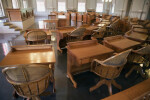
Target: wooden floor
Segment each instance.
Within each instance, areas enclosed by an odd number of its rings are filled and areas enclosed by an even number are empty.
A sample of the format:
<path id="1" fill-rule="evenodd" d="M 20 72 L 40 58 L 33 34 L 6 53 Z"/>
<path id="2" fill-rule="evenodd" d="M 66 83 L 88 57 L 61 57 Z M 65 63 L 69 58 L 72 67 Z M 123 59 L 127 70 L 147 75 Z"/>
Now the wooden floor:
<path id="1" fill-rule="evenodd" d="M 51 43 L 54 45 L 54 46 L 56 54 L 55 74 L 56 84 L 56 93 L 52 95 L 45 96 L 41 96 L 41 99 L 44 100 L 99 100 L 108 96 L 109 96 L 109 94 L 106 86 L 105 85 L 96 90 L 91 93 L 89 93 L 89 88 L 97 83 L 100 79 L 99 77 L 94 74 L 90 72 L 85 72 L 74 76 L 74 78 L 78 84 L 78 88 L 76 90 L 73 86 L 70 80 L 66 77 L 67 65 L 67 54 L 65 49 L 61 55 L 56 49 L 56 42 L 57 41 Z M 116 79 L 117 83 L 121 84 L 123 88 L 122 90 L 126 89 L 144 80 L 135 70 L 128 78 L 125 78 L 125 73 L 129 71 L 130 65 L 126 65 L 122 72 L 120 76 Z M 12 95 L 13 89 L 12 87 L 6 80 L 0 69 L 0 100 L 22 100 L 22 98 L 21 97 L 17 99 L 13 99 Z M 4 41 L 0 43 L 0 61 L 2 60 L 9 49 L 9 44 L 8 46 L 8 50 L 7 50 L 7 46 L 3 46 L 9 43 L 7 42 L 9 41 Z M 23 35 L 20 35 L 19 37 L 15 39 L 12 43 L 15 45 L 20 45 L 25 43 L 24 40 Z M 36 18 L 36 23 L 29 28 L 35 28 L 39 27 L 39 21 L 40 21 L 46 18 L 44 17 L 40 17 L 42 18 Z M 113 94 L 120 92 L 120 90 L 119 90 L 113 86 L 112 85 L 113 90 Z M 47 90 L 47 91 L 51 91 L 51 87 L 50 86 Z"/>

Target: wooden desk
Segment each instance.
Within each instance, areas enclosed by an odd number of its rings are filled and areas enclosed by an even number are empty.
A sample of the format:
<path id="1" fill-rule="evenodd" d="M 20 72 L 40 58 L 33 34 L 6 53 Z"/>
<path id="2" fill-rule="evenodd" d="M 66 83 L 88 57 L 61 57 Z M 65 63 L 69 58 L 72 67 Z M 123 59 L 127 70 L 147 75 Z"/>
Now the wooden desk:
<path id="1" fill-rule="evenodd" d="M 77 87 L 77 84 L 73 78 L 73 75 L 77 73 L 79 73 L 83 71 L 89 70 L 90 68 L 90 64 L 93 59 L 97 59 L 102 60 L 103 58 L 103 60 L 111 56 L 113 52 L 113 50 L 106 47 L 98 43 L 97 40 L 87 40 L 85 41 L 71 42 L 67 44 L 67 74 L 70 79 L 72 82 L 75 88 Z"/>
<path id="2" fill-rule="evenodd" d="M 130 39 L 141 42 L 147 41 L 146 40 L 148 37 L 148 35 L 143 33 L 133 32 L 129 32 L 125 33 L 125 36 Z"/>
<path id="3" fill-rule="evenodd" d="M 55 65 L 54 67 L 54 65 L 56 61 L 55 58 L 55 53 L 52 47 L 52 45 L 24 45 L 20 46 L 14 46 L 12 47 L 12 51 L 8 53 L 5 57 L 0 63 L 0 67 L 12 67 L 12 65 L 27 64 L 42 64 L 51 65 L 53 76 L 53 92 L 55 92 L 55 85 L 54 70 Z"/>
<path id="4" fill-rule="evenodd" d="M 29 45 L 24 45 L 22 46 L 16 46 L 12 47 L 12 51 L 6 55 L 6 56 L 0 63 L 0 67 L 4 66 L 8 66 L 12 67 L 10 65 L 26 64 L 53 64 L 56 62 L 55 57 L 54 49 L 53 51 L 52 45 L 31 45 L 33 46 Z M 16 50 L 13 50 L 14 49 Z"/>
<path id="5" fill-rule="evenodd" d="M 57 16 L 58 20 L 58 27 L 65 27 L 67 24 L 67 17 L 64 15 L 59 15 Z"/>
<path id="6" fill-rule="evenodd" d="M 140 45 L 142 43 L 140 42 L 134 41 L 126 38 L 120 35 L 116 35 L 118 36 L 113 36 L 104 38 L 103 44 L 108 47 L 112 49 L 116 52 L 121 52 L 131 48 L 134 48 Z"/>
<path id="7" fill-rule="evenodd" d="M 61 42 L 60 40 L 62 40 L 66 37 L 67 37 L 69 33 L 70 33 L 77 28 L 71 27 L 64 27 L 62 28 L 58 28 L 57 35 L 57 48 L 61 53 L 62 51 L 60 45 L 61 45 L 60 41 Z"/>
<path id="8" fill-rule="evenodd" d="M 52 34 L 50 30 L 48 29 L 27 29 L 25 33 L 24 34 L 25 41 L 27 42 L 27 33 L 30 31 L 42 31 L 46 32 L 47 36 L 47 39 L 49 43 L 51 40 L 51 36 Z"/>
<path id="9" fill-rule="evenodd" d="M 148 33 L 148 30 L 147 29 L 139 28 L 134 28 L 133 31 L 135 32 L 144 33 Z"/>

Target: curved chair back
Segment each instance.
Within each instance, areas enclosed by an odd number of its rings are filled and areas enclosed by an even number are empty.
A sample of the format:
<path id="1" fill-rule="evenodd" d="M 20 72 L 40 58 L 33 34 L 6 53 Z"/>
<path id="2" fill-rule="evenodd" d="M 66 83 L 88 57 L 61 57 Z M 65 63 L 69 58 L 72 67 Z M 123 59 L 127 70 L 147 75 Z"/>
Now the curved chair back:
<path id="1" fill-rule="evenodd" d="M 8 82 L 12 84 L 16 91 L 18 95 L 23 96 L 21 97 L 30 98 L 35 97 L 39 95 L 46 90 L 47 86 L 48 87 L 51 74 L 52 74 L 50 69 L 48 65 L 31 64 L 29 65 L 19 65 L 12 67 L 7 67 L 2 70 L 2 71 L 5 75 Z"/>
<path id="2" fill-rule="evenodd" d="M 27 39 L 25 40 L 29 43 L 27 44 L 30 44 L 30 42 L 37 43 L 35 44 L 44 43 L 42 42 L 46 43 L 47 36 L 46 32 L 42 31 L 29 31 L 27 34 Z"/>
<path id="3" fill-rule="evenodd" d="M 87 29 L 82 27 L 80 28 L 79 28 L 75 30 L 70 33 L 70 36 L 83 36 L 83 35 L 86 30 Z"/>
<path id="4" fill-rule="evenodd" d="M 97 71 L 95 73 L 104 78 L 111 79 L 113 79 L 119 76 L 121 71 L 122 71 L 123 68 L 127 61 L 127 57 L 128 55 L 131 51 L 132 50 L 129 50 L 125 51 L 109 58 L 103 61 L 98 61 L 94 60 L 96 61 L 95 65 L 93 61 L 92 63 L 92 68 L 94 68 L 94 70 L 92 69 L 93 71 Z M 96 67 L 93 67 L 94 66 Z"/>

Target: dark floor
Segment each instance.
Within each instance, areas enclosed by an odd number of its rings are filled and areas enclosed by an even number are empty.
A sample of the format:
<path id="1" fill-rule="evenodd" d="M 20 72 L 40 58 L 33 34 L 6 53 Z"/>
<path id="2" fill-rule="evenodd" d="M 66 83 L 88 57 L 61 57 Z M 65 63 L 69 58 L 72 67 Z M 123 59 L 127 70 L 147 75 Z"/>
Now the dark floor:
<path id="1" fill-rule="evenodd" d="M 96 75 L 90 72 L 85 72 L 74 76 L 74 77 L 78 84 L 78 88 L 75 89 L 72 84 L 70 80 L 66 77 L 67 63 L 67 58 L 66 49 L 61 55 L 56 49 L 56 41 L 52 43 L 54 46 L 56 54 L 55 74 L 56 83 L 56 93 L 48 96 L 41 96 L 41 99 L 44 100 L 99 100 L 108 96 L 109 96 L 107 87 L 104 85 L 96 90 L 90 93 L 89 90 L 90 87 L 94 85 L 98 82 L 100 78 Z M 144 80 L 139 74 L 135 71 L 127 78 L 124 77 L 126 72 L 130 71 L 129 70 L 129 67 L 132 67 L 128 65 L 127 64 L 121 73 L 121 75 L 115 80 L 122 86 L 122 90 L 121 91 L 126 89 Z M 6 80 L 0 69 L 0 100 L 22 100 L 22 98 L 21 97 L 17 99 L 13 99 L 12 95 L 13 89 L 13 88 Z M 9 50 L 9 45 L 5 46 L 3 46 L 9 43 L 5 41 L 2 43 L 0 43 L 0 61 L 3 59 Z M 24 40 L 21 34 L 20 38 L 19 36 L 14 43 L 16 44 L 14 45 L 21 43 L 21 44 L 24 43 Z M 36 23 L 32 26 L 29 28 L 36 28 L 39 26 L 37 22 L 44 18 L 36 18 Z M 120 92 L 118 89 L 112 86 L 113 90 L 113 94 Z M 52 87 L 50 87 L 46 90 L 48 91 L 52 90 L 50 88 Z M 8 47 L 8 51 L 7 49 Z"/>

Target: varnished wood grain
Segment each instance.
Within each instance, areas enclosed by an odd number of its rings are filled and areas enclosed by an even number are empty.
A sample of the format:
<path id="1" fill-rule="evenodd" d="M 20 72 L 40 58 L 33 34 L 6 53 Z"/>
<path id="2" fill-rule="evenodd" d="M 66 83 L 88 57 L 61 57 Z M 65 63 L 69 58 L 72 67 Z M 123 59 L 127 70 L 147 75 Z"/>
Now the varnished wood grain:
<path id="1" fill-rule="evenodd" d="M 42 49 L 38 50 L 40 49 L 36 49 L 34 50 L 18 50 L 12 51 L 6 55 L 6 56 L 0 63 L 0 67 L 8 65 L 12 65 L 25 64 L 51 64 L 56 62 L 55 58 L 55 54 L 53 50 L 54 49 Z"/>

